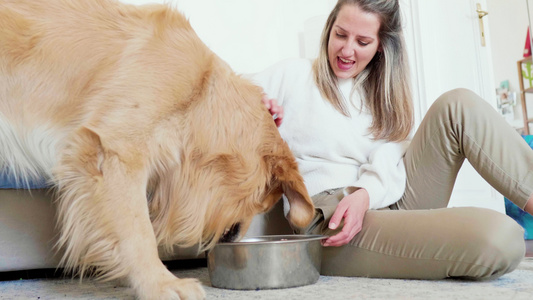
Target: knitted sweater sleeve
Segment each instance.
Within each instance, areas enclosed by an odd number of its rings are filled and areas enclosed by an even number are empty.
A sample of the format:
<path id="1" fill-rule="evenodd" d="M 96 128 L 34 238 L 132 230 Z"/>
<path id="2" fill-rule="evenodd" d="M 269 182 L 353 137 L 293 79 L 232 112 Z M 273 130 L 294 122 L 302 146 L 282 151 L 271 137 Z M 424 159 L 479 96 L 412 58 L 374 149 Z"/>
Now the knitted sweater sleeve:
<path id="1" fill-rule="evenodd" d="M 388 142 L 384 143 L 375 149 L 370 155 L 367 163 L 360 166 L 358 179 L 351 185 L 344 189 L 345 196 L 360 188 L 366 189 L 369 195 L 370 203 L 370 209 L 379 209 L 390 205 L 398 201 L 402 196 L 405 190 L 406 180 L 406 174 L 403 157 L 409 143 L 408 141 L 398 143 L 394 142 Z"/>

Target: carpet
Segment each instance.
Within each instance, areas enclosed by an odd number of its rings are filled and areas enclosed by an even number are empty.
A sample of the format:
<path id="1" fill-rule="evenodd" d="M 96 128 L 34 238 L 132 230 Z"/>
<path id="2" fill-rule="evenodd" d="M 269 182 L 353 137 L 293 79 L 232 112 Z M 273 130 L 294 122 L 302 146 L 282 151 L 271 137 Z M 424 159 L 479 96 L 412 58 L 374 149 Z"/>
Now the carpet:
<path id="1" fill-rule="evenodd" d="M 356 278 L 321 276 L 317 283 L 306 286 L 286 289 L 241 291 L 220 289 L 211 287 L 206 266 L 183 269 L 171 269 L 177 277 L 196 277 L 202 282 L 207 294 L 207 299 L 229 299 L 234 300 L 263 299 L 267 300 L 316 299 L 453 299 L 461 300 L 476 299 L 533 299 L 533 258 L 527 256 L 516 270 L 495 280 L 478 282 L 458 280 L 409 280 L 387 279 Z M 0 299 L 36 299 L 40 300 L 63 299 L 134 299 L 131 288 L 121 287 L 113 283 L 98 282 L 93 280 L 85 280 L 81 283 L 75 279 L 52 278 L 47 279 L 14 280 L 0 282 Z"/>

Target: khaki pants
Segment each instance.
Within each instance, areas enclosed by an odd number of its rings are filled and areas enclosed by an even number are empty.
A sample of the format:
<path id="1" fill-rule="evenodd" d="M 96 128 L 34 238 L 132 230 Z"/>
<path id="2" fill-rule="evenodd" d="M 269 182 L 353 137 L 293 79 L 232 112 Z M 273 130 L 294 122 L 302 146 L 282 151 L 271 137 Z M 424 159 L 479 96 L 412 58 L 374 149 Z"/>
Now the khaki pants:
<path id="1" fill-rule="evenodd" d="M 362 229 L 349 244 L 341 247 L 323 247 L 322 275 L 358 276 L 388 278 L 438 279 L 450 277 L 477 279 L 496 278 L 515 269 L 525 255 L 524 231 L 515 221 L 503 214 L 488 209 L 467 207 L 455 208 L 446 208 L 458 172 L 465 158 L 493 187 L 520 207 L 524 207 L 533 190 L 533 151 L 490 105 L 470 91 L 461 89 L 451 91 L 441 96 L 429 110 L 404 158 L 407 174 L 406 192 L 400 201 L 388 208 L 368 211 L 365 216 Z M 318 210 L 315 220 L 304 232 L 331 235 L 337 233 L 326 228 L 337 204 L 344 197 L 342 188 L 323 192 L 312 197 Z"/>

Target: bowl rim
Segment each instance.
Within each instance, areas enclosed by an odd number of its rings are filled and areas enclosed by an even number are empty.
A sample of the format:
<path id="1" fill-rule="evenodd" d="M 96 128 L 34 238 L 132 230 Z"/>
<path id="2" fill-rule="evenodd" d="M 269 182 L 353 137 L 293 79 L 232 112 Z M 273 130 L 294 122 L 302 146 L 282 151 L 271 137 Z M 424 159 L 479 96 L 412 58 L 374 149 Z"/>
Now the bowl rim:
<path id="1" fill-rule="evenodd" d="M 215 247 L 218 246 L 235 246 L 267 244 L 280 244 L 293 243 L 308 242 L 318 240 L 322 240 L 329 237 L 325 235 L 315 235 L 293 234 L 288 234 L 286 235 L 271 235 L 253 236 L 245 237 L 239 241 L 233 242 L 229 242 L 217 243 Z"/>

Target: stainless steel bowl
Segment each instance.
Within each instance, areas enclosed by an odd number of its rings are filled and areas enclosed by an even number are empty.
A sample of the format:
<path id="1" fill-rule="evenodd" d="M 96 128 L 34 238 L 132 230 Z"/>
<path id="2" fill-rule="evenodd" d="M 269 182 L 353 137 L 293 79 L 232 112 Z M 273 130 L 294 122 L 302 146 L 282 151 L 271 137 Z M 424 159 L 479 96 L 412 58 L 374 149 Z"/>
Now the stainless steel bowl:
<path id="1" fill-rule="evenodd" d="M 318 280 L 320 272 L 322 247 L 319 241 L 327 237 L 320 235 L 274 235 L 245 238 L 239 242 L 225 243 L 218 243 L 208 254 L 208 267 L 211 284 L 215 287 L 242 290 L 265 289 L 286 288 L 313 284 Z"/>

